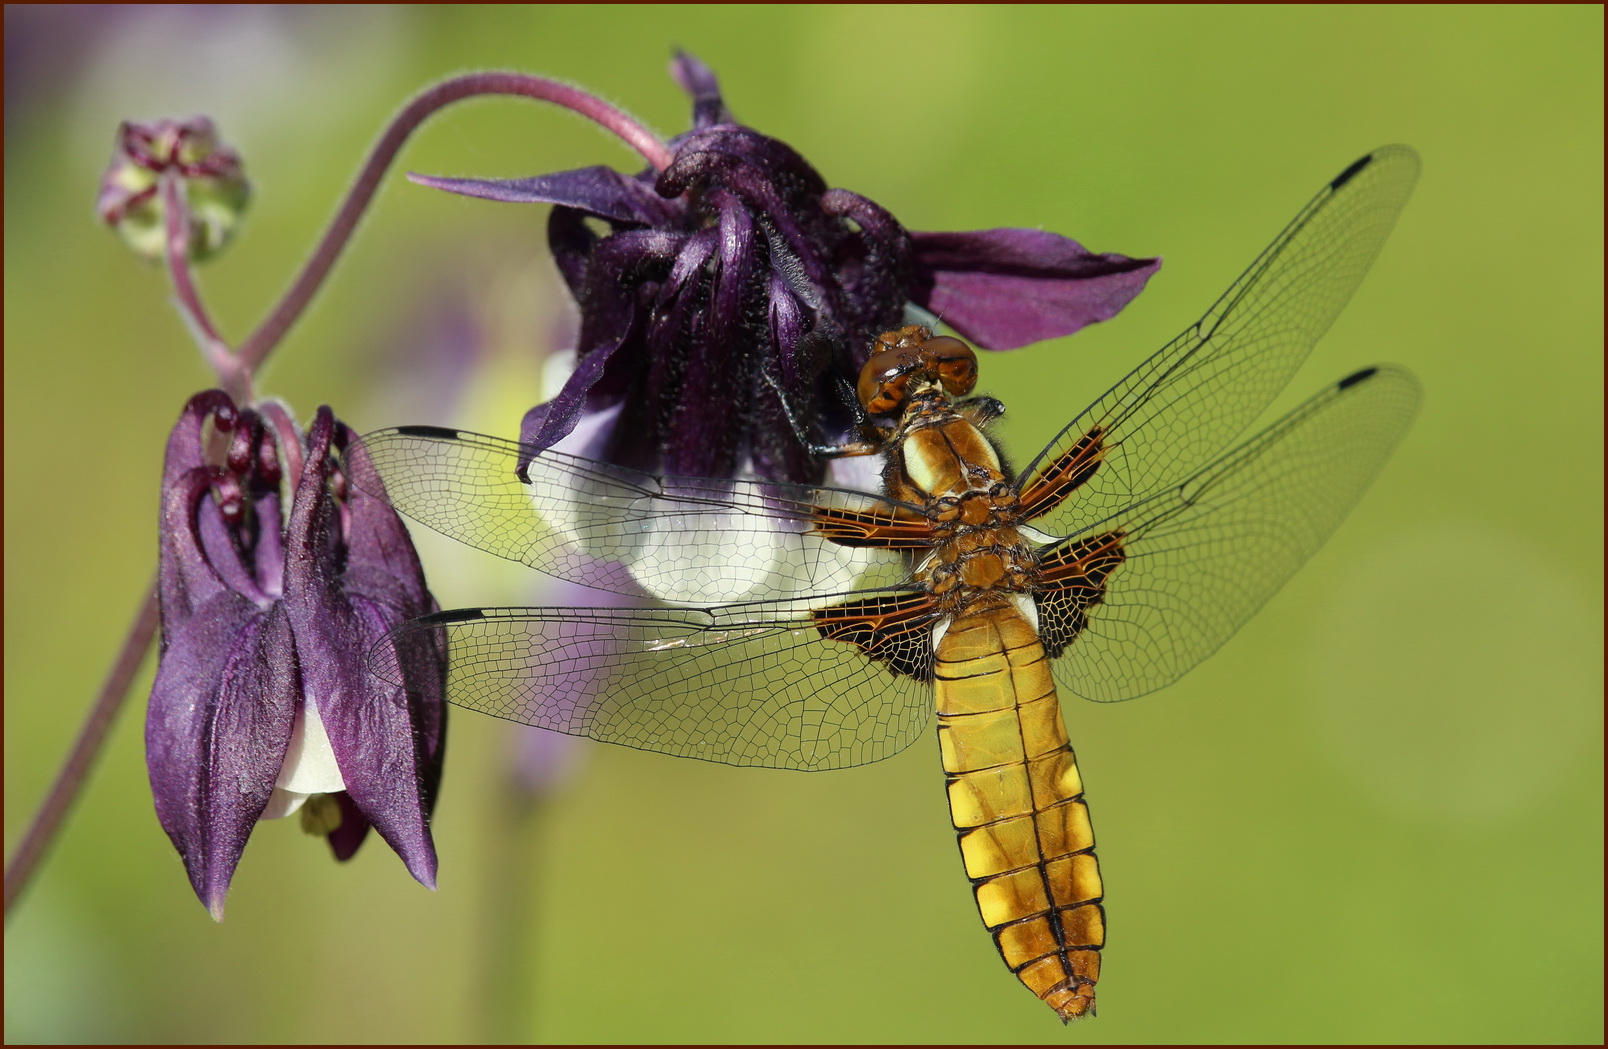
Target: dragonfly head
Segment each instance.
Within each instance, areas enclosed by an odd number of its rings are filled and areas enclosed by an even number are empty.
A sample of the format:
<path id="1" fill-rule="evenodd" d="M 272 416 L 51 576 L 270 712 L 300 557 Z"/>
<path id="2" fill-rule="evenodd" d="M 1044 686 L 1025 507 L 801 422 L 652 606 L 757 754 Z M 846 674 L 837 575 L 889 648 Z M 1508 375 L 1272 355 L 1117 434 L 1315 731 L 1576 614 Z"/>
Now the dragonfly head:
<path id="1" fill-rule="evenodd" d="M 967 343 L 951 336 L 934 336 L 929 328 L 912 325 L 877 336 L 871 356 L 862 370 L 857 384 L 857 395 L 866 412 L 873 417 L 889 417 L 901 412 L 912 396 L 922 388 L 939 388 L 951 397 L 961 397 L 971 392 L 977 382 L 978 368 L 975 353 Z"/>

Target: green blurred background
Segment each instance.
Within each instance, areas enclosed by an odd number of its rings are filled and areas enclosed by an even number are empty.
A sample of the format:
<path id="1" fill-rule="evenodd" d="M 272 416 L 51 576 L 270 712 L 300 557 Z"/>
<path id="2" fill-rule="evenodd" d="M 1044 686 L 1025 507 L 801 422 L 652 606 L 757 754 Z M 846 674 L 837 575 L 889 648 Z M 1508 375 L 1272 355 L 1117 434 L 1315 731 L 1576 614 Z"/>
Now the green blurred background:
<path id="1" fill-rule="evenodd" d="M 1375 145 L 1411 142 L 1426 162 L 1418 192 L 1368 281 L 1276 411 L 1367 362 L 1399 361 L 1422 376 L 1427 405 L 1405 445 L 1335 540 L 1227 648 L 1176 686 L 1135 704 L 1068 704 L 1098 832 L 1111 923 L 1098 1018 L 1066 1031 L 1002 968 L 971 903 L 946 818 L 936 751 L 926 741 L 879 765 L 820 776 L 734 769 L 582 743 L 558 754 L 543 801 L 516 813 L 504 789 L 517 730 L 460 712 L 436 824 L 441 891 L 420 889 L 378 839 L 343 867 L 287 820 L 257 828 L 219 927 L 205 916 L 151 810 L 141 748 L 148 663 L 87 791 L 7 933 L 6 1034 L 8 1041 L 295 1042 L 475 1041 L 1598 1042 L 1602 1040 L 1602 12 L 1600 7 L 1236 8 L 22 8 L 6 9 L 5 292 L 5 807 L 8 856 L 59 763 L 152 572 L 161 445 L 186 396 L 209 383 L 156 270 L 140 267 L 93 218 L 94 189 L 118 120 L 207 112 L 244 155 L 258 195 L 242 239 L 201 277 L 225 334 L 242 338 L 290 280 L 385 118 L 421 85 L 463 69 L 514 67 L 590 86 L 669 136 L 685 128 L 689 106 L 664 72 L 671 47 L 688 47 L 714 67 L 739 118 L 798 147 L 832 182 L 872 196 L 917 230 L 1042 225 L 1102 250 L 1167 256 L 1161 275 L 1120 319 L 1064 342 L 986 359 L 985 384 L 1011 407 L 1003 438 L 1021 457 L 1202 310 L 1325 180 Z M 307 417 L 328 401 L 357 429 L 424 421 L 509 433 L 537 395 L 542 354 L 572 323 L 544 248 L 545 211 L 451 197 L 408 184 L 396 171 L 319 301 L 277 353 L 261 385 Z M 514 99 L 448 109 L 408 146 L 402 170 L 512 177 L 602 162 L 635 169 L 633 155 L 571 116 Z M 539 582 L 524 569 L 430 540 L 425 559 L 443 606 L 535 601 Z"/>

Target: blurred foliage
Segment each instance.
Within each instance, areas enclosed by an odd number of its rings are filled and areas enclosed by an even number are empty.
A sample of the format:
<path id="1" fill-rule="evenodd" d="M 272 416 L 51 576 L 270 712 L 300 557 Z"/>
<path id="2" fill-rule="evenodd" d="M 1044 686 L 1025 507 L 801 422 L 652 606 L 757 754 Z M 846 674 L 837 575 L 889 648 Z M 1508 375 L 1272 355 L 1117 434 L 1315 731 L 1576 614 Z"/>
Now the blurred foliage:
<path id="1" fill-rule="evenodd" d="M 156 269 L 140 268 L 92 215 L 95 187 L 119 120 L 207 113 L 246 159 L 258 196 L 238 243 L 201 278 L 225 334 L 240 339 L 288 283 L 389 114 L 425 83 L 467 68 L 513 67 L 570 79 L 622 104 L 667 136 L 685 127 L 688 105 L 664 73 L 671 47 L 689 47 L 717 70 L 738 117 L 797 146 L 833 182 L 873 197 L 918 230 L 1041 225 L 1103 250 L 1167 255 L 1163 273 L 1120 319 L 1076 337 L 985 360 L 984 384 L 1010 406 L 1004 440 L 1024 458 L 1090 399 L 1200 313 L 1321 183 L 1373 146 L 1409 141 L 1425 156 L 1426 177 L 1368 282 L 1275 411 L 1367 362 L 1397 360 L 1423 378 L 1428 404 L 1408 442 L 1340 534 L 1238 639 L 1176 687 L 1134 704 L 1068 706 L 1101 846 L 1111 927 L 1098 1018 L 1066 1032 L 1001 966 L 968 898 L 930 744 L 874 766 L 818 776 L 738 770 L 586 744 L 545 800 L 523 810 L 506 799 L 511 726 L 458 714 L 437 831 L 441 891 L 423 891 L 378 841 L 343 868 L 288 821 L 260 826 L 237 875 L 224 926 L 209 921 L 153 816 L 142 760 L 142 677 L 80 804 L 8 931 L 7 1040 L 172 1042 L 601 1041 L 1600 1042 L 1602 1007 L 1602 12 L 1600 7 L 779 7 L 35 8 L 6 9 L 5 289 L 6 833 L 8 855 L 62 758 L 152 572 L 161 442 L 188 395 L 209 382 Z M 545 253 L 545 212 L 463 199 L 409 185 L 397 170 L 317 303 L 274 358 L 261 384 L 306 417 L 327 401 L 356 428 L 432 421 L 509 434 L 539 393 L 541 356 L 572 324 Z M 403 153 L 403 170 L 512 177 L 634 157 L 573 117 L 511 99 L 446 110 Z M 519 567 L 429 542 L 425 560 L 443 605 L 534 601 L 539 583 Z"/>

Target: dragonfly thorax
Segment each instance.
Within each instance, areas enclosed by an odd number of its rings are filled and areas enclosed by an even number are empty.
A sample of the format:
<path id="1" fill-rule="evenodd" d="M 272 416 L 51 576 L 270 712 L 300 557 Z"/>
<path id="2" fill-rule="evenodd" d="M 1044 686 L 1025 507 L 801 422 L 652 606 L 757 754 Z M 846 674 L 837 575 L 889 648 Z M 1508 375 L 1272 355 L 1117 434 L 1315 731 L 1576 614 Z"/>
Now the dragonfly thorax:
<path id="1" fill-rule="evenodd" d="M 914 399 L 898 429 L 888 443 L 884 479 L 889 496 L 926 507 L 938 500 L 987 489 L 1006 479 L 998 451 L 979 427 L 939 392 Z"/>
<path id="2" fill-rule="evenodd" d="M 1015 484 L 1008 479 L 993 444 L 978 426 L 947 400 L 916 420 L 907 415 L 901 440 L 894 443 L 889 455 L 887 483 L 900 497 L 922 506 L 933 527 L 933 550 L 918 574 L 947 614 L 955 614 L 971 607 L 986 596 L 1030 591 L 1038 579 L 1036 550 L 1018 532 L 1022 512 Z"/>

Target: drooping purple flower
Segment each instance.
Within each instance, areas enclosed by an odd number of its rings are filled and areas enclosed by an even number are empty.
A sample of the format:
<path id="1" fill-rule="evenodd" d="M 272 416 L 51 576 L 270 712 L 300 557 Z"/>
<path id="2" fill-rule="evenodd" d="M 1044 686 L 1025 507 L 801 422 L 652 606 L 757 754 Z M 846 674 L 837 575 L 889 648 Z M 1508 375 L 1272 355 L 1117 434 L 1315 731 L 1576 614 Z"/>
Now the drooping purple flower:
<path id="1" fill-rule="evenodd" d="M 322 407 L 304 441 L 283 408 L 240 409 L 220 390 L 192 397 L 170 436 L 165 460 L 160 535 L 161 654 L 145 725 L 148 769 L 159 819 L 180 853 L 199 898 L 219 920 L 228 886 L 255 822 L 300 811 L 304 828 L 326 836 L 337 859 L 349 859 L 373 826 L 421 883 L 434 887 L 436 858 L 429 825 L 444 752 L 444 657 L 431 636 L 415 632 L 393 646 L 415 689 L 405 690 L 368 674 L 365 655 L 397 624 L 436 609 L 409 538 L 399 519 L 384 501 L 348 485 L 336 455 L 355 436 Z M 281 519 L 283 497 L 290 500 L 288 520 Z"/>
<path id="2" fill-rule="evenodd" d="M 876 335 L 905 324 L 908 305 L 927 310 L 982 348 L 1007 349 L 1072 332 L 1118 313 L 1159 267 L 1159 260 L 1091 253 L 1070 239 L 1040 230 L 998 229 L 959 233 L 911 233 L 882 206 L 852 191 L 833 188 L 790 146 L 733 121 L 710 69 L 681 53 L 671 64 L 672 75 L 693 98 L 693 129 L 673 141 L 669 167 L 629 175 L 599 166 L 515 180 L 414 177 L 422 184 L 492 200 L 553 204 L 547 232 L 555 261 L 582 312 L 575 367 L 561 392 L 526 415 L 521 440 L 535 448 L 551 447 L 589 417 L 601 430 L 586 451 L 619 464 L 692 476 L 730 476 L 748 470 L 764 478 L 819 481 L 825 462 L 811 447 L 839 441 L 854 423 L 852 385 Z"/>

